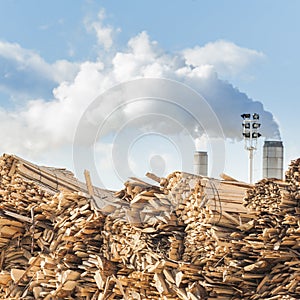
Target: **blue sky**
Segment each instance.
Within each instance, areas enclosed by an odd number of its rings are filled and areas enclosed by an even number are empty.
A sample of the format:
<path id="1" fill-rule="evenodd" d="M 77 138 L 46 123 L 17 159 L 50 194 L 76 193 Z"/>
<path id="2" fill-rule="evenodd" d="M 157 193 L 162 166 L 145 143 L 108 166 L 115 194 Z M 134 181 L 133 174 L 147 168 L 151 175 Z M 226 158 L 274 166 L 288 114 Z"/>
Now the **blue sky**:
<path id="1" fill-rule="evenodd" d="M 300 51 L 300 2 L 296 0 L 280 1 L 255 0 L 251 1 L 196 1 L 167 0 L 163 1 L 55 1 L 16 1 L 8 0 L 0 2 L 0 106 L 1 152 L 15 153 L 39 163 L 63 166 L 75 170 L 73 155 L 75 133 L 88 106 L 98 96 L 116 85 L 139 78 L 151 77 L 171 79 L 186 84 L 204 97 L 221 120 L 225 137 L 224 172 L 243 180 L 247 180 L 247 156 L 239 135 L 239 112 L 258 110 L 262 115 L 262 128 L 264 135 L 272 139 L 277 122 L 285 148 L 285 169 L 290 160 L 299 156 L 300 150 L 297 121 L 299 117 L 300 65 L 299 55 Z M 166 173 L 182 166 L 182 160 L 190 162 L 182 145 L 191 145 L 190 140 L 194 139 L 193 124 L 177 111 L 172 115 L 189 134 L 177 134 L 150 123 L 133 123 L 133 117 L 163 114 L 168 121 L 169 109 L 159 104 L 145 101 L 140 107 L 129 106 L 117 116 L 111 119 L 104 134 L 95 138 L 93 149 L 99 174 L 108 174 L 99 180 L 107 187 L 118 188 L 125 175 L 119 175 L 122 164 L 114 165 L 113 142 L 124 124 L 129 124 L 124 137 L 133 139 L 126 150 L 128 154 L 128 164 L 132 170 L 131 175 L 141 176 L 149 169 L 160 171 L 153 158 L 160 156 L 156 163 L 164 161 Z M 265 137 L 260 140 L 255 156 L 254 176 L 257 181 L 261 176 L 261 148 Z M 209 151 L 214 148 L 215 137 L 208 139 L 203 134 L 199 146 Z M 108 121 L 107 116 L 99 114 L 98 118 Z M 205 128 L 209 135 L 210 128 Z"/>

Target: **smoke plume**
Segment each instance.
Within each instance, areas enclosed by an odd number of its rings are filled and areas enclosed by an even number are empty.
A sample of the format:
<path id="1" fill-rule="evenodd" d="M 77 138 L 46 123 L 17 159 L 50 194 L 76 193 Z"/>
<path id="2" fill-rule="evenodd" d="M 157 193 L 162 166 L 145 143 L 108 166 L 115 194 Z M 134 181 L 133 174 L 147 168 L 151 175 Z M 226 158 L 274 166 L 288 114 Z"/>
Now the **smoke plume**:
<path id="1" fill-rule="evenodd" d="M 202 47 L 198 46 L 192 49 L 185 49 L 172 55 L 160 48 L 157 42 L 151 40 L 147 32 L 142 32 L 136 36 L 130 39 L 125 50 L 114 52 L 108 52 L 112 44 L 105 43 L 106 57 L 102 55 L 95 60 L 77 63 L 72 68 L 71 63 L 67 64 L 69 69 L 77 73 L 70 77 L 61 73 L 60 81 L 54 89 L 52 99 L 35 98 L 13 110 L 1 109 L 0 114 L 1 119 L 0 128 L 1 150 L 7 152 L 26 153 L 26 155 L 37 155 L 47 149 L 63 147 L 72 143 L 80 118 L 90 104 L 100 95 L 116 85 L 131 80 L 143 78 L 166 78 L 183 84 L 194 90 L 202 96 L 211 108 L 220 122 L 225 137 L 234 140 L 241 140 L 241 114 L 247 112 L 260 114 L 262 124 L 261 133 L 267 138 L 280 139 L 279 129 L 272 113 L 265 110 L 261 102 L 255 101 L 234 87 L 228 82 L 220 78 L 219 74 L 223 75 L 227 72 L 234 74 L 241 72 L 253 61 L 262 59 L 263 55 L 256 51 L 239 47 L 231 42 L 223 41 L 216 41 Z M 114 103 L 107 98 L 101 105 L 101 110 L 95 112 L 94 117 L 103 121 L 108 117 L 102 112 L 110 112 L 114 110 L 114 104 L 121 108 L 110 118 L 110 126 L 103 131 L 103 135 L 109 135 L 119 130 L 122 125 L 136 116 L 151 115 L 148 122 L 146 117 L 131 123 L 140 128 L 156 131 L 159 127 L 166 134 L 179 134 L 159 116 L 162 112 L 169 113 L 172 119 L 177 119 L 182 125 L 182 132 L 188 131 L 194 133 L 194 138 L 200 137 L 197 125 L 185 110 L 178 107 L 185 107 L 184 100 L 179 100 L 177 108 L 161 101 L 141 101 L 123 105 L 121 100 Z M 34 84 L 35 79 L 39 78 L 38 82 L 42 85 L 41 71 L 37 71 L 40 65 L 44 73 L 48 72 L 44 60 L 34 59 L 34 66 L 28 69 L 31 75 L 29 84 Z M 18 51 L 16 57 L 10 56 L 11 67 L 17 70 L 20 63 L 17 58 L 21 52 L 28 53 L 26 49 L 13 45 Z M 12 48 L 11 44 L 2 42 L 1 60 L 5 60 L 4 47 Z M 99 33 L 101 28 L 97 24 L 92 23 Z M 49 80 L 49 73 L 44 78 L 47 86 Z M 192 112 L 197 115 L 199 108 L 195 107 Z M 22 76 L 26 76 L 26 69 L 22 68 Z M 13 93 L 12 82 L 8 89 Z M 142 95 L 147 95 L 146 91 L 139 91 Z M 5 81 L 0 84 L 5 89 Z M 210 129 L 205 127 L 206 133 Z M 136 89 L 142 88 L 137 85 Z M 160 89 L 164 89 L 163 84 Z"/>

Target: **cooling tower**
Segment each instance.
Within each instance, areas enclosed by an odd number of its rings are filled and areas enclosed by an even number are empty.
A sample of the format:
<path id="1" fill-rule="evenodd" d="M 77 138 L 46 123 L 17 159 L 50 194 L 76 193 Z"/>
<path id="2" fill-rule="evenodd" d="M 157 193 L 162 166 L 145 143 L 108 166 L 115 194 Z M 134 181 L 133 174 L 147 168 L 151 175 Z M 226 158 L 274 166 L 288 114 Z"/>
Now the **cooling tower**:
<path id="1" fill-rule="evenodd" d="M 272 178 L 283 179 L 283 151 L 284 153 L 283 145 L 281 141 L 265 141 L 263 148 L 263 177 L 266 178 Z"/>
<path id="2" fill-rule="evenodd" d="M 207 176 L 208 172 L 208 156 L 207 152 L 201 151 L 196 151 L 194 154 L 194 174 L 199 175 Z"/>

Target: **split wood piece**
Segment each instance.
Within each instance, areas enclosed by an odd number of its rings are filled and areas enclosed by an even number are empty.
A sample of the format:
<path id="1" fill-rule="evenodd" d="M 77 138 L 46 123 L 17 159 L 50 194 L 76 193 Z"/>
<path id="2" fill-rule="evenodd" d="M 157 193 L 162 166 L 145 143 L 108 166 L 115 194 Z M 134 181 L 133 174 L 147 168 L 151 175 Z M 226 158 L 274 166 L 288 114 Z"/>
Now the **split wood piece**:
<path id="1" fill-rule="evenodd" d="M 92 183 L 90 173 L 88 170 L 84 170 L 84 174 L 86 182 L 87 189 L 90 196 L 94 196 L 94 192 Z"/>

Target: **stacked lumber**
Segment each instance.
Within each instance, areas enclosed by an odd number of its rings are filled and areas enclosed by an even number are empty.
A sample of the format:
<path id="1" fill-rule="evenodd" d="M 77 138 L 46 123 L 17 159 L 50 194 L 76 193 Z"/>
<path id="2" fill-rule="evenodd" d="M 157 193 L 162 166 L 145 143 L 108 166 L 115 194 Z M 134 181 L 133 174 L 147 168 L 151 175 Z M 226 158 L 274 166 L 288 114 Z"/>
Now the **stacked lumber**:
<path id="1" fill-rule="evenodd" d="M 13 235 L 2 250 L 3 258 L 0 278 L 6 278 L 5 286 L 1 298 L 14 297 L 18 299 L 65 299 L 85 299 L 99 292 L 95 282 L 95 273 L 102 267 L 107 265 L 106 261 L 99 254 L 102 239 L 100 234 L 104 221 L 104 216 L 93 210 L 90 199 L 75 193 L 62 193 L 54 196 L 48 203 L 43 202 L 36 206 L 35 215 L 36 220 L 42 221 L 46 228 L 40 228 L 39 223 L 23 222 L 24 234 Z M 19 211 L 20 216 L 27 212 Z M 12 255 L 13 260 L 9 259 Z"/>
<path id="2" fill-rule="evenodd" d="M 135 217 L 130 227 L 131 218 L 119 225 L 119 221 L 113 221 L 119 230 L 112 240 L 120 242 L 120 235 L 127 240 L 119 244 L 131 245 L 137 239 L 144 242 L 136 244 L 137 248 L 130 246 L 125 249 L 120 245 L 116 256 L 119 262 L 125 264 L 127 269 L 141 270 L 150 275 L 159 265 L 160 281 L 159 298 L 166 296 L 168 300 L 173 297 L 183 299 L 296 299 L 300 291 L 299 281 L 300 277 L 296 267 L 299 262 L 298 242 L 299 238 L 297 228 L 299 221 L 296 198 L 289 192 L 289 183 L 276 180 L 263 180 L 254 186 L 231 180 L 220 181 L 181 172 L 176 172 L 160 180 L 161 194 L 152 187 L 144 183 L 144 188 L 136 194 L 132 194 L 131 190 L 138 190 L 137 186 L 142 187 L 139 182 L 126 183 L 126 188 L 118 194 L 129 202 L 126 210 L 133 211 Z M 139 228 L 143 237 L 131 237 L 131 241 L 126 238 L 132 235 L 119 227 Z M 156 218 L 156 222 L 151 223 L 143 222 L 146 211 Z M 174 248 L 167 238 L 171 233 L 177 242 Z M 191 285 L 199 287 L 195 294 L 190 292 Z M 150 276 L 148 280 L 158 287 L 155 278 Z M 156 249 L 150 246 L 154 236 L 156 240 Z M 155 298 L 154 295 L 144 294 L 144 298 Z M 167 250 L 173 248 L 172 258 Z M 241 200 L 247 191 L 243 206 Z M 179 285 L 173 284 L 180 277 Z M 168 222 L 176 220 L 175 222 L 168 226 Z M 139 201 L 142 205 L 135 207 Z M 179 231 L 180 235 L 174 236 Z M 137 288 L 134 293 L 139 293 Z M 111 240 L 108 244 L 113 245 Z"/>
<path id="3" fill-rule="evenodd" d="M 15 155 L 3 154 L 0 159 L 0 183 L 4 186 L 11 183 L 12 178 L 19 177 L 25 182 L 34 182 L 41 188 L 52 194 L 61 191 L 81 192 L 89 194 L 88 188 L 86 184 L 81 182 L 75 177 L 73 173 L 63 168 L 58 168 L 39 166 L 23 159 Z M 93 194 L 100 197 L 104 195 L 108 197 L 111 193 L 108 191 L 92 186 Z"/>
<path id="4" fill-rule="evenodd" d="M 185 225 L 184 252 L 182 258 L 185 262 L 199 267 L 201 271 L 201 276 L 196 282 L 205 288 L 207 299 L 231 299 L 233 295 L 240 296 L 240 292 L 233 283 L 237 280 L 241 281 L 236 275 L 236 270 L 229 270 L 230 254 L 231 250 L 230 235 L 235 232 L 237 227 L 246 224 L 253 216 L 242 204 L 241 200 L 244 196 L 246 191 L 251 185 L 230 180 L 221 181 L 209 178 L 196 176 L 191 174 L 183 173 L 175 173 L 168 176 L 168 184 L 164 186 L 170 189 L 170 193 L 173 197 L 177 194 L 182 194 L 181 200 L 176 211 L 178 218 L 183 220 Z"/>
<path id="5" fill-rule="evenodd" d="M 254 189 L 248 190 L 244 202 L 245 206 L 252 210 L 263 212 L 263 211 L 273 213 L 287 212 L 290 208 L 292 211 L 297 204 L 297 199 L 291 194 L 289 190 L 290 184 L 286 182 L 279 181 L 275 179 L 263 179 L 256 184 Z"/>
<path id="6" fill-rule="evenodd" d="M 103 251 L 107 260 L 115 262 L 120 270 L 115 274 L 114 297 L 109 299 L 200 299 L 204 297 L 205 291 L 203 287 L 189 280 L 189 274 L 196 278 L 199 271 L 199 267 L 186 264 L 180 259 L 183 248 L 184 225 L 178 221 L 174 211 L 173 203 L 160 187 L 151 185 L 135 178 L 125 183 L 125 188 L 115 195 L 129 203 L 106 218 L 106 222 L 104 228 Z"/>
<path id="7" fill-rule="evenodd" d="M 288 189 L 289 193 L 293 196 L 294 199 L 300 200 L 300 158 L 291 161 L 288 169 L 285 174 L 285 179 L 289 184 Z"/>
<path id="8" fill-rule="evenodd" d="M 88 188 L 75 179 L 71 173 L 65 170 L 37 166 L 15 156 L 5 155 L 0 158 L 0 252 L 0 299 L 87 299 L 99 291 L 96 283 L 95 274 L 110 264 L 98 254 L 102 242 L 101 231 L 104 224 L 105 217 L 95 206 L 95 202 L 85 192 Z M 103 191 L 105 197 L 111 193 L 108 191 Z M 101 190 L 95 188 L 96 193 Z"/>
<path id="9" fill-rule="evenodd" d="M 166 178 L 155 178 L 152 173 L 147 175 L 160 183 L 160 189 L 147 183 L 134 179 L 125 183 L 125 188 L 115 195 L 128 202 L 128 207 L 122 207 L 123 212 L 113 216 L 105 234 L 104 243 L 106 247 L 106 253 L 110 255 L 107 259 L 122 265 L 123 268 L 148 275 L 148 288 L 144 289 L 151 294 L 143 293 L 143 299 L 208 299 L 213 299 L 219 297 L 229 300 L 236 291 L 227 283 L 222 284 L 224 268 L 222 261 L 229 248 L 227 240 L 236 227 L 247 223 L 253 215 L 243 206 L 242 201 L 246 191 L 251 185 L 234 181 L 220 181 L 182 172 L 174 172 Z M 136 295 L 140 293 L 139 286 L 130 287 L 128 294 L 133 290 Z M 129 287 L 130 283 L 123 277 L 122 282 L 124 286 Z M 125 293 L 128 289 L 123 288 Z"/>
<path id="10" fill-rule="evenodd" d="M 15 156 L 5 155 L 0 158 L 0 299 L 185 299 L 227 300 L 232 299 L 298 299 L 300 292 L 300 255 L 299 180 L 300 160 L 292 161 L 286 175 L 286 181 L 264 179 L 254 185 L 239 182 L 224 174 L 221 180 L 175 171 L 165 178 L 159 178 L 153 174 L 146 175 L 157 183 L 153 184 L 132 177 L 124 184 L 124 188 L 114 194 L 92 186 L 91 182 L 81 183 L 67 170 L 37 166 Z"/>
<path id="11" fill-rule="evenodd" d="M 300 293 L 300 268 L 298 268 L 300 261 L 299 257 L 300 253 L 300 221 L 299 200 L 297 196 L 300 192 L 297 172 L 299 172 L 300 159 L 292 161 L 286 174 L 286 182 L 281 182 L 275 179 L 265 179 L 257 183 L 253 189 L 249 190 L 244 200 L 247 207 L 254 209 L 258 212 L 257 216 L 253 221 L 249 222 L 249 228 L 244 232 L 247 234 L 243 239 L 244 243 L 243 247 L 247 250 L 247 259 L 249 263 L 247 269 L 252 274 L 252 287 L 255 291 L 252 296 L 250 292 L 244 294 L 252 299 L 283 299 L 282 296 L 288 296 L 297 300 Z"/>

